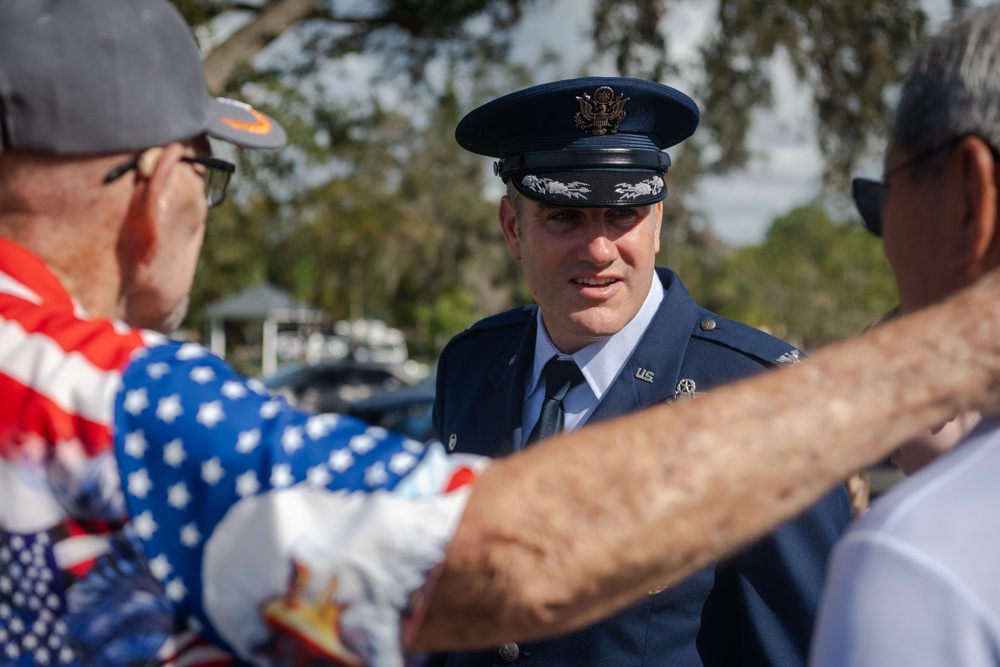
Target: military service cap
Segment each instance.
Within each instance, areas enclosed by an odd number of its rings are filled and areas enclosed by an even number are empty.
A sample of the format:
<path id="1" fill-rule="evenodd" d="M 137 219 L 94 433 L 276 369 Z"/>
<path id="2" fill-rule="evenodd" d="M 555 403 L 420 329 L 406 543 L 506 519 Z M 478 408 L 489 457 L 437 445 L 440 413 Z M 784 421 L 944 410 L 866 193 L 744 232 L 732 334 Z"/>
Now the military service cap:
<path id="1" fill-rule="evenodd" d="M 578 206 L 645 205 L 663 200 L 668 192 L 664 180 L 671 159 L 663 150 L 688 138 L 695 131 L 701 115 L 692 98 L 669 86 L 641 79 L 614 77 L 589 77 L 545 83 L 506 95 L 470 111 L 457 126 L 456 139 L 465 150 L 498 158 L 493 171 L 527 198 L 540 202 Z"/>

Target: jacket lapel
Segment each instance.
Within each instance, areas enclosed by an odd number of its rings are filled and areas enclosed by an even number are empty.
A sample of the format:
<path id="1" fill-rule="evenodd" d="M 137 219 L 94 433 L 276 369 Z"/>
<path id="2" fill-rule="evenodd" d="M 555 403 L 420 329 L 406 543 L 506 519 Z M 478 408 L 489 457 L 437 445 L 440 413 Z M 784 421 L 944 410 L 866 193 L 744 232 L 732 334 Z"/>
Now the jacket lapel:
<path id="1" fill-rule="evenodd" d="M 477 408 L 477 442 L 490 443 L 499 442 L 499 445 L 486 451 L 476 452 L 492 456 L 503 456 L 514 452 L 513 438 L 515 430 L 521 428 L 524 389 L 528 372 L 533 362 L 537 321 L 533 316 L 518 335 L 512 336 L 509 344 L 498 357 L 498 361 L 486 376 L 494 392 Z"/>
<path id="2" fill-rule="evenodd" d="M 656 404 L 674 396 L 688 343 L 697 318 L 696 305 L 675 274 L 667 269 L 657 269 L 657 275 L 665 289 L 664 299 L 625 366 L 600 403 L 589 418 L 587 423 L 595 423 Z"/>

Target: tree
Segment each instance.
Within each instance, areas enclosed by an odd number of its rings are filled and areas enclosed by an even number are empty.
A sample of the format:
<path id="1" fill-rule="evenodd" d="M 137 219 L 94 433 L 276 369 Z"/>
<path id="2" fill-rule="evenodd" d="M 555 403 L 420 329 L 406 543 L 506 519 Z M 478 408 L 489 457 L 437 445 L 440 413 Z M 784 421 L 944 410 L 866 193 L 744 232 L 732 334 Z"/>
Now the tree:
<path id="1" fill-rule="evenodd" d="M 774 221 L 763 243 L 734 250 L 695 291 L 704 305 L 727 316 L 769 331 L 807 349 L 812 349 L 860 332 L 875 318 L 897 304 L 895 285 L 878 241 L 855 222 L 836 222 L 818 207 L 801 207 Z"/>

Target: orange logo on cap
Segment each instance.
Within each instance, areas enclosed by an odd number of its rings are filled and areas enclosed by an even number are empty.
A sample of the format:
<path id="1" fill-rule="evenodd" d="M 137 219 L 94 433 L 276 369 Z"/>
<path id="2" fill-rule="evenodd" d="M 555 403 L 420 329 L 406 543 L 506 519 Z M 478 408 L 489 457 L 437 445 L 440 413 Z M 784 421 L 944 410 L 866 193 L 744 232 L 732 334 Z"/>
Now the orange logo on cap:
<path id="1" fill-rule="evenodd" d="M 246 109 L 254 118 L 254 121 L 244 121 L 231 118 L 222 118 L 221 121 L 225 124 L 237 130 L 259 135 L 266 134 L 271 131 L 272 127 L 271 121 L 261 113 L 253 109 Z"/>

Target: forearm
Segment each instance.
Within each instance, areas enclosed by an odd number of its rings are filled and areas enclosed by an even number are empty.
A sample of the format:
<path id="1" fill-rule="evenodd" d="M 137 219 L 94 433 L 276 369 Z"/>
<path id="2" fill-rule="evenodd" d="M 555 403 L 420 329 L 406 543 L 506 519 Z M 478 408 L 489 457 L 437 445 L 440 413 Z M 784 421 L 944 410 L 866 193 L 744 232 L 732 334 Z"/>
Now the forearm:
<path id="1" fill-rule="evenodd" d="M 999 291 L 995 275 L 961 297 L 815 354 L 807 362 L 725 387 L 692 401 L 652 409 L 555 438 L 520 455 L 496 462 L 478 481 L 455 537 L 416 645 L 425 648 L 472 646 L 557 633 L 585 624 L 747 543 L 800 511 L 857 468 L 886 454 L 896 442 L 965 408 L 987 406 L 997 368 L 991 325 L 992 294 Z"/>

